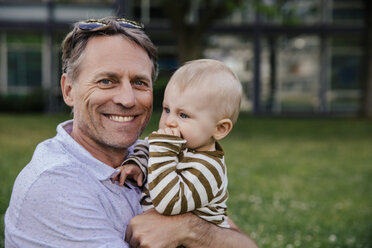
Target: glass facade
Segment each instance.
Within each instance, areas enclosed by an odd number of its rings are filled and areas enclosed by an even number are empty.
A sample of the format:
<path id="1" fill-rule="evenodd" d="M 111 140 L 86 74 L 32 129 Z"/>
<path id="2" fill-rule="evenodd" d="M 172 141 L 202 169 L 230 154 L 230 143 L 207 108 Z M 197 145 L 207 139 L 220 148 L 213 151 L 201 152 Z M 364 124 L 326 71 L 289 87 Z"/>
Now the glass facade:
<path id="1" fill-rule="evenodd" d="M 7 53 L 8 63 L 8 88 L 9 92 L 16 93 L 17 91 L 24 92 L 31 88 L 40 88 L 42 79 L 41 68 L 42 68 L 41 43 L 42 42 L 41 35 L 35 34 L 19 34 L 7 33 Z"/>
<path id="2" fill-rule="evenodd" d="M 319 52 L 320 44 L 318 36 L 308 35 L 302 35 L 293 37 L 281 36 L 274 40 L 266 40 L 263 47 L 261 72 L 262 84 L 262 93 L 261 98 L 264 111 L 277 113 L 284 112 L 289 112 L 293 111 L 298 112 L 302 111 L 313 112 L 317 111 L 319 104 L 318 98 L 320 86 L 319 73 L 319 63 L 320 59 Z"/>
<path id="3" fill-rule="evenodd" d="M 332 5 L 329 11 L 330 13 L 332 22 L 336 24 L 350 24 L 348 25 L 355 24 L 363 24 L 365 15 L 371 13 L 365 13 L 364 5 L 363 0 L 332 0 L 334 1 L 330 1 Z"/>
<path id="4" fill-rule="evenodd" d="M 208 44 L 204 50 L 203 56 L 206 58 L 215 59 L 223 62 L 232 69 L 236 73 L 240 80 L 243 86 L 245 95 L 244 93 L 242 104 L 242 109 L 246 111 L 252 111 L 252 106 L 251 102 L 252 96 L 253 66 L 253 45 L 252 38 L 247 35 L 211 35 L 208 40 Z"/>
<path id="5" fill-rule="evenodd" d="M 243 109 L 254 112 L 259 101 L 259 113 L 288 113 L 292 112 L 313 113 L 344 112 L 357 112 L 360 107 L 364 65 L 363 42 L 364 20 L 366 15 L 363 0 L 288 0 L 284 1 L 264 0 L 262 1 L 246 1 L 227 17 L 217 20 L 215 29 L 208 33 L 204 46 L 203 57 L 221 60 L 231 67 L 238 75 L 243 85 L 244 90 Z M 72 1 L 52 1 L 46 3 L 32 4 L 32 8 L 26 4 L 0 4 L 0 22 L 19 22 L 26 26 L 19 30 L 19 24 L 15 25 L 15 30 L 5 25 L 1 26 L 0 53 L 0 90 L 2 94 L 26 93 L 38 88 L 42 88 L 53 91 L 56 97 L 60 97 L 59 84 L 60 72 L 60 43 L 71 23 L 82 18 L 97 18 L 121 12 L 134 19 L 143 21 L 151 38 L 159 48 L 159 62 L 163 79 L 179 65 L 177 60 L 178 46 L 160 2 L 147 0 L 135 1 L 125 1 L 115 10 L 114 2 L 97 0 L 90 6 L 84 0 L 75 5 Z M 198 1 L 191 1 L 188 20 L 197 23 L 204 5 Z M 44 24 L 53 21 L 58 30 L 46 29 Z"/>
<path id="6" fill-rule="evenodd" d="M 352 36 L 333 36 L 331 39 L 331 51 L 330 66 L 331 70 L 330 81 L 330 88 L 328 94 L 330 109 L 337 112 L 344 112 L 346 111 L 353 112 L 358 110 L 361 99 L 361 92 L 363 68 L 363 56 L 362 37 L 358 35 Z"/>

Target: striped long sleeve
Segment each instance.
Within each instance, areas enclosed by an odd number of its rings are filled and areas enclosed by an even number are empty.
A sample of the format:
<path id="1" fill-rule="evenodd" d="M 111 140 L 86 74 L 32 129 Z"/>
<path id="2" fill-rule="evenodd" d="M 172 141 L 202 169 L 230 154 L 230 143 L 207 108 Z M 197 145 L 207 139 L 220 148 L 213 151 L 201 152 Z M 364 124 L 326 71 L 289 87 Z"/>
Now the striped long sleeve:
<path id="1" fill-rule="evenodd" d="M 148 170 L 147 172 L 147 165 L 149 157 L 148 144 L 146 140 L 137 140 L 134 147 L 133 152 L 132 154 L 128 156 L 128 158 L 121 164 L 123 165 L 131 163 L 138 165 L 144 175 L 143 180 L 145 183 L 147 179 Z"/>
<path id="2" fill-rule="evenodd" d="M 226 206 L 226 201 L 228 197 L 227 186 L 227 177 L 222 148 L 217 144 L 217 151 L 208 152 L 198 152 L 185 149 L 181 149 L 183 144 L 187 141 L 175 136 L 167 135 L 151 134 L 148 139 L 150 156 L 148 166 L 148 181 L 147 188 L 153 205 L 158 212 L 167 215 L 172 215 L 184 213 L 192 211 L 200 217 L 208 221 L 224 227 L 229 227 L 227 223 Z"/>

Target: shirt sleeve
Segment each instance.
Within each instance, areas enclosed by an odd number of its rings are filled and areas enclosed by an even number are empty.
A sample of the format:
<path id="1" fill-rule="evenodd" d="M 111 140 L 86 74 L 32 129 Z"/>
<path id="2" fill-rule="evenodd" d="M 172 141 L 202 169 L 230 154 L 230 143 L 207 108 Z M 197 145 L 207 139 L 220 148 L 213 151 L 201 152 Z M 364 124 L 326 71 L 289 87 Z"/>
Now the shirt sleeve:
<path id="1" fill-rule="evenodd" d="M 189 159 L 191 158 L 183 158 L 180 154 L 182 146 L 186 141 L 176 136 L 166 135 L 152 134 L 149 136 L 150 152 L 148 182 L 148 188 L 154 207 L 159 213 L 167 215 L 173 215 L 188 212 L 210 204 L 217 195 L 222 193 L 221 187 L 222 185 L 222 168 L 218 173 L 215 164 L 209 162 L 203 158 Z M 182 160 L 182 165 L 180 166 L 179 156 Z M 219 164 L 217 167 L 221 167 Z"/>
<path id="2" fill-rule="evenodd" d="M 20 213 L 15 226 L 17 233 L 7 240 L 10 248 L 12 243 L 19 247 L 110 247 L 117 248 L 130 247 L 124 240 L 123 226 L 119 227 L 114 225 L 109 216 L 100 202 L 99 196 L 95 190 L 87 187 L 84 178 L 79 178 L 79 175 L 72 175 L 71 172 L 57 171 L 45 172 L 32 184 L 22 204 Z"/>

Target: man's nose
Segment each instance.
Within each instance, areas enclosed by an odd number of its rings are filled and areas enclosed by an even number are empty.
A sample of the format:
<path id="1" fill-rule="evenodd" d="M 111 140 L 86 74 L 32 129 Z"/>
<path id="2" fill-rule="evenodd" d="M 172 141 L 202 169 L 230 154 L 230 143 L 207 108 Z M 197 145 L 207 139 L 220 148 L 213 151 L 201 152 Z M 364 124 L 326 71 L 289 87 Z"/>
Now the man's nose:
<path id="1" fill-rule="evenodd" d="M 119 87 L 115 93 L 115 97 L 114 95 L 113 100 L 114 103 L 122 105 L 127 108 L 130 108 L 134 106 L 136 101 L 134 91 L 130 82 L 122 82 Z"/>

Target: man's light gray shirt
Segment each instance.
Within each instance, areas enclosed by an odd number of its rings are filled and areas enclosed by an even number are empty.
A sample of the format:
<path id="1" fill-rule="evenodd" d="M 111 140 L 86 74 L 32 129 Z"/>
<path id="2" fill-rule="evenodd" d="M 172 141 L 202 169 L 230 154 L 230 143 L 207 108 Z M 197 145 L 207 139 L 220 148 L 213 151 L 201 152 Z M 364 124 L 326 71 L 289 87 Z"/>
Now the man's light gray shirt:
<path id="1" fill-rule="evenodd" d="M 129 247 L 124 240 L 127 226 L 131 218 L 143 211 L 139 203 L 140 191 L 135 187 L 123 187 L 112 182 L 111 178 L 116 175 L 118 171 L 96 159 L 69 135 L 72 129 L 72 121 L 67 121 L 58 125 L 57 134 L 54 138 L 44 141 L 38 145 L 30 162 L 20 173 L 15 182 L 10 202 L 5 217 L 5 248 L 23 247 Z"/>

